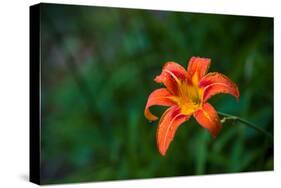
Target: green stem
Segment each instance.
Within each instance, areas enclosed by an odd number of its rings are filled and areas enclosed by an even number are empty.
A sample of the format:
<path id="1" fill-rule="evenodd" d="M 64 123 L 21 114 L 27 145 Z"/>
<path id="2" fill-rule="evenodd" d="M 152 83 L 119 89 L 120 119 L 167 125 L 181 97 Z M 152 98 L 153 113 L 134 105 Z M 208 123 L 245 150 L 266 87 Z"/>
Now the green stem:
<path id="1" fill-rule="evenodd" d="M 263 129 L 248 121 L 242 118 L 229 114 L 221 112 L 218 112 L 219 115 L 224 116 L 224 119 L 221 120 L 223 124 L 226 120 L 236 120 L 253 129 L 254 129 L 259 132 L 264 134 L 265 135 L 269 138 L 272 139 L 273 137 L 272 135 Z"/>

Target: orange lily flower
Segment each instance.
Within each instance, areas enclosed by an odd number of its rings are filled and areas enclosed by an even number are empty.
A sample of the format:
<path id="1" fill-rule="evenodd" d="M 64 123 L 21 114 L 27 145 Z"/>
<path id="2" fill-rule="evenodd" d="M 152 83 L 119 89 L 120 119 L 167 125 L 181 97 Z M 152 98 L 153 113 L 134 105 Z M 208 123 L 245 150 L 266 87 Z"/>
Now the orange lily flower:
<path id="1" fill-rule="evenodd" d="M 158 118 L 150 112 L 149 108 L 155 105 L 166 106 L 170 106 L 163 114 L 159 122 L 156 136 L 158 149 L 161 155 L 165 155 L 169 146 L 175 135 L 177 128 L 186 121 L 193 115 L 193 116 L 202 127 L 207 129 L 211 135 L 215 138 L 219 132 L 221 128 L 220 120 L 214 107 L 207 102 L 208 99 L 217 94 L 222 93 L 230 94 L 239 99 L 239 90 L 235 83 L 231 81 L 228 77 L 220 73 L 215 72 L 206 74 L 210 65 L 211 60 L 207 58 L 192 57 L 189 62 L 187 70 L 180 65 L 174 62 L 167 62 L 164 66 L 161 74 L 154 79 L 157 83 L 163 83 L 167 87 L 154 90 L 150 95 L 147 102 L 144 112 L 146 118 L 151 121 L 157 120 Z"/>

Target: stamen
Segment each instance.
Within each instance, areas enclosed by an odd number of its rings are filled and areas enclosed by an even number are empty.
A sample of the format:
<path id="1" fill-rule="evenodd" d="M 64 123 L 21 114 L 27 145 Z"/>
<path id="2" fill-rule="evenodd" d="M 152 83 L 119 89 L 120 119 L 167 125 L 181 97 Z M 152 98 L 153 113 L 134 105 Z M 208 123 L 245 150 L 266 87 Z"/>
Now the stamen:
<path id="1" fill-rule="evenodd" d="M 170 74 L 179 85 L 181 83 L 179 79 L 170 71 L 165 69 L 164 71 Z"/>

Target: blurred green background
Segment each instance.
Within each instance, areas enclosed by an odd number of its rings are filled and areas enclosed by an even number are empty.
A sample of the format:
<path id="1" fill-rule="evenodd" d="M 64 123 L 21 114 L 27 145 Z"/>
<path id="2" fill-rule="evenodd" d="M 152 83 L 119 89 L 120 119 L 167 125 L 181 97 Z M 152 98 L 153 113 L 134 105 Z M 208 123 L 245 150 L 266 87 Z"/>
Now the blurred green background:
<path id="1" fill-rule="evenodd" d="M 226 122 L 216 140 L 192 118 L 179 128 L 166 156 L 162 158 L 156 147 L 156 131 L 158 122 L 150 123 L 145 119 L 143 112 L 149 94 L 155 89 L 161 87 L 152 80 L 160 73 L 164 62 L 175 61 L 186 67 L 190 57 L 195 56 L 207 57 L 212 59 L 211 71 L 221 72 L 231 78 L 239 87 L 241 95 L 239 103 L 229 95 L 218 95 L 209 101 L 217 110 L 242 117 L 273 134 L 273 18 L 234 16 L 130 9 L 44 4 L 41 7 L 41 53 L 42 83 L 41 172 L 42 184 L 59 183 L 176 176 L 273 170 L 273 140 L 268 139 L 262 134 L 241 124 Z M 164 112 L 165 107 L 152 107 L 152 111 L 159 116 Z"/>

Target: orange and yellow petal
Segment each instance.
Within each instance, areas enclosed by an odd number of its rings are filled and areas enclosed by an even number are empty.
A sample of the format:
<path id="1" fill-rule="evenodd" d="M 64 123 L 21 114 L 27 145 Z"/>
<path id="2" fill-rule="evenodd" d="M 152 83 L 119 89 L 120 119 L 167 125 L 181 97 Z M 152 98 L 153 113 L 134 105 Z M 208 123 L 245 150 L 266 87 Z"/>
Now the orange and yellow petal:
<path id="1" fill-rule="evenodd" d="M 149 95 L 146 106 L 144 112 L 145 117 L 149 120 L 152 121 L 157 120 L 158 118 L 150 112 L 149 108 L 152 106 L 156 105 L 165 106 L 171 106 L 176 104 L 171 100 L 172 96 L 168 90 L 164 88 L 160 88 L 155 90 Z"/>
<path id="2" fill-rule="evenodd" d="M 200 80 L 207 72 L 209 68 L 211 62 L 212 61 L 208 58 L 192 57 L 189 61 L 187 69 L 188 75 L 193 79 L 195 79 L 196 78 L 193 77 L 196 73 L 198 77 L 196 79 L 197 79 Z"/>
<path id="3" fill-rule="evenodd" d="M 199 85 L 202 89 L 203 87 L 203 100 L 205 103 L 208 99 L 217 94 L 222 93 L 230 94 L 239 99 L 239 92 L 238 88 L 235 83 L 231 81 L 228 77 L 220 73 L 213 72 L 215 73 L 209 73 L 203 77 L 200 81 Z"/>
<path id="4" fill-rule="evenodd" d="M 157 143 L 158 149 L 161 155 L 165 155 L 168 149 L 170 144 L 174 137 L 177 129 L 181 124 L 188 120 L 190 116 L 184 115 L 180 113 L 180 109 L 176 106 L 172 106 L 166 110 L 162 116 L 158 126 L 157 133 Z"/>
<path id="5" fill-rule="evenodd" d="M 163 67 L 161 74 L 158 76 L 156 76 L 154 80 L 158 83 L 163 83 L 172 94 L 177 94 L 178 90 L 178 85 L 180 81 L 186 79 L 187 77 L 187 73 L 186 71 L 181 65 L 174 62 L 167 62 Z"/>
<path id="6" fill-rule="evenodd" d="M 221 128 L 221 125 L 219 117 L 216 111 L 213 106 L 212 107 L 209 103 L 205 103 L 202 107 L 193 114 L 195 118 L 200 125 L 208 130 L 213 137 L 216 137 L 219 132 Z"/>

